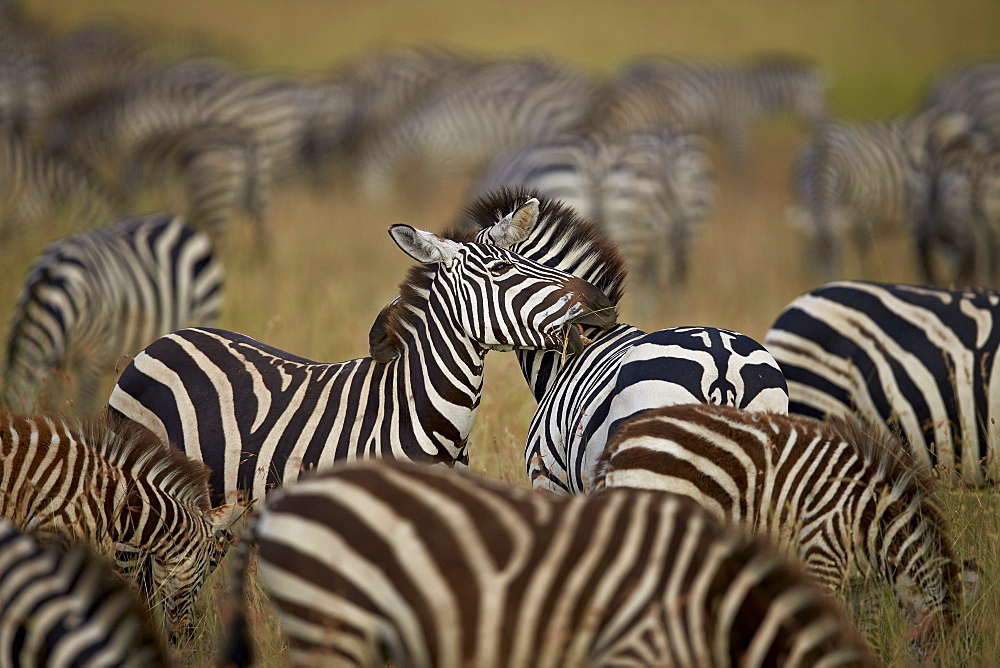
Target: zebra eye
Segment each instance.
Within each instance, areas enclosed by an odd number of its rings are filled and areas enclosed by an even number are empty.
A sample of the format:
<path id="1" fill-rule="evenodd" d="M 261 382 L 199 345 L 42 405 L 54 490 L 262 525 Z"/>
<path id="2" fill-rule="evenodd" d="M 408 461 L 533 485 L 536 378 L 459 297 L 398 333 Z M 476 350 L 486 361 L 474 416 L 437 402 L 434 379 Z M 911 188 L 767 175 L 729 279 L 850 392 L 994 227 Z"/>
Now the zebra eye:
<path id="1" fill-rule="evenodd" d="M 491 263 L 488 268 L 491 274 L 495 276 L 500 275 L 504 273 L 514 265 L 510 262 L 500 261 L 496 261 Z"/>

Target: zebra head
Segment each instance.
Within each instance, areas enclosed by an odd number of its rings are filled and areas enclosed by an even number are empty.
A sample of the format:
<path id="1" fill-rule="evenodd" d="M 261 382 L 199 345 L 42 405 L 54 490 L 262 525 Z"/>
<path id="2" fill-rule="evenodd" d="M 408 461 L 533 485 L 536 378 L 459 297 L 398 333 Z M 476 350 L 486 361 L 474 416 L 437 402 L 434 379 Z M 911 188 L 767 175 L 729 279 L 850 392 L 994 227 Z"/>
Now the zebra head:
<path id="1" fill-rule="evenodd" d="M 405 302 L 407 289 L 426 293 L 427 300 L 436 291 L 451 313 L 430 314 L 431 318 L 446 317 L 467 335 L 473 344 L 484 350 L 509 350 L 524 348 L 581 352 L 585 344 L 578 325 L 593 325 L 604 328 L 614 326 L 617 314 L 614 305 L 603 292 L 586 281 L 563 271 L 540 264 L 510 251 L 507 247 L 524 238 L 538 218 L 538 200 L 530 200 L 507 218 L 497 223 L 489 244 L 449 240 L 405 225 L 393 225 L 388 232 L 402 250 L 420 263 L 433 266 L 422 268 L 426 281 L 417 287 L 413 281 L 404 286 L 404 297 L 394 308 Z"/>

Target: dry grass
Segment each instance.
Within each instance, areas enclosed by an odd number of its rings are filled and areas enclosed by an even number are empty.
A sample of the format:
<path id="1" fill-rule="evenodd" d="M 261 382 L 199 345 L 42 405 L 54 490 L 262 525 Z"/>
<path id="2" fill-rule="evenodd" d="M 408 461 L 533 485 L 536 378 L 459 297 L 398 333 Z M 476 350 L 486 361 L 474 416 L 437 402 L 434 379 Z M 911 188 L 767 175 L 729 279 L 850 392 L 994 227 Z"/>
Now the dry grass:
<path id="1" fill-rule="evenodd" d="M 724 0 L 578 4 L 569 0 L 547 3 L 430 0 L 420 3 L 235 0 L 176 0 L 170 3 L 38 0 L 27 6 L 65 29 L 96 12 L 126 17 L 152 35 L 196 34 L 254 67 L 305 71 L 325 67 L 372 47 L 429 41 L 485 51 L 545 51 L 603 73 L 636 53 L 671 53 L 710 57 L 737 57 L 763 50 L 793 51 L 814 57 L 833 73 L 833 108 L 849 116 L 879 116 L 905 109 L 931 75 L 958 58 L 984 55 L 1000 33 L 1000 11 L 988 2 L 949 4 L 934 2 L 779 2 L 736 4 Z M 278 189 L 272 215 L 273 242 L 266 258 L 256 257 L 246 226 L 238 226 L 224 253 L 227 276 L 226 305 L 221 325 L 315 360 L 339 361 L 367 354 L 367 331 L 377 312 L 396 292 L 409 261 L 387 237 L 386 225 L 402 221 L 430 231 L 446 227 L 463 202 L 465 183 L 445 183 L 414 196 L 371 203 L 352 194 L 349 166 L 318 190 L 294 184 Z M 814 286 L 803 266 L 800 239 L 786 223 L 788 170 L 802 131 L 776 121 L 755 133 L 748 171 L 739 174 L 716 158 L 720 189 L 719 206 L 695 242 L 691 288 L 675 299 L 668 291 L 658 313 L 635 320 L 627 303 L 624 319 L 651 330 L 685 323 L 728 327 L 760 339 L 786 302 Z M 485 475 L 525 486 L 522 448 L 534 405 L 512 354 L 493 353 L 488 360 L 484 398 L 471 439 L 472 468 Z M 957 491 L 946 495 L 963 554 L 976 556 L 984 566 L 986 594 L 969 618 L 974 650 L 958 639 L 941 656 L 944 664 L 994 664 L 1000 653 L 1000 631 L 994 621 L 1000 609 L 1000 598 L 993 577 L 1000 569 L 1000 515 L 995 494 Z M 0 308 L 10 311 L 29 263 L 45 244 L 67 230 L 54 228 L 6 240 L 0 245 Z M 867 278 L 911 282 L 915 275 L 906 238 L 878 240 L 879 274 Z M 195 645 L 183 658 L 185 663 L 208 664 L 218 636 L 218 592 L 224 576 L 219 574 L 206 597 L 209 611 Z M 253 606 L 253 624 L 264 665 L 285 663 L 273 618 L 259 602 Z M 906 663 L 896 639 L 900 621 L 890 614 L 875 638 L 891 663 Z"/>

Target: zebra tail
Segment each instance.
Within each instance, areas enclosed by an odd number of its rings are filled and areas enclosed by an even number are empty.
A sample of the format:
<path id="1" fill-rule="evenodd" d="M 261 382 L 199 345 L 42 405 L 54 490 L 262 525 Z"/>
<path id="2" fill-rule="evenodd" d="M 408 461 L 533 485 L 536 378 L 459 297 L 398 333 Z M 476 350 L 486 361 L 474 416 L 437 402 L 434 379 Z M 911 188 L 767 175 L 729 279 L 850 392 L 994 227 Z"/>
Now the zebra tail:
<path id="1" fill-rule="evenodd" d="M 251 517 L 243 534 L 233 553 L 233 568 L 225 608 L 231 611 L 232 616 L 227 625 L 225 639 L 221 645 L 225 647 L 225 654 L 220 658 L 219 665 L 228 667 L 233 666 L 237 668 L 249 667 L 253 664 L 254 648 L 247 621 L 246 596 L 246 571 L 253 540 L 252 540 L 255 518 Z"/>

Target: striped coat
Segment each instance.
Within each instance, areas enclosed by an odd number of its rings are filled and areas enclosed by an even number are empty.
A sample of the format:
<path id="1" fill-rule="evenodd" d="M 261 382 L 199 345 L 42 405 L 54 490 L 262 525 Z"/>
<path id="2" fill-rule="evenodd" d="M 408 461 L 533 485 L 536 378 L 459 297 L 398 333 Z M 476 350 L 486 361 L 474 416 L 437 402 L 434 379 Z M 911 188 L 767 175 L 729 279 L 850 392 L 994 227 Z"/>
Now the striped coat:
<path id="1" fill-rule="evenodd" d="M 593 497 L 556 498 L 450 471 L 397 462 L 367 462 L 340 468 L 288 487 L 262 509 L 249 536 L 259 548 L 259 578 L 276 608 L 297 666 L 337 661 L 354 665 L 475 666 L 647 665 L 652 666 L 873 665 L 873 659 L 841 611 L 796 568 L 763 543 L 722 528 L 704 512 L 680 498 L 616 491 Z M 237 594 L 243 590 L 243 572 L 237 568 Z"/>

